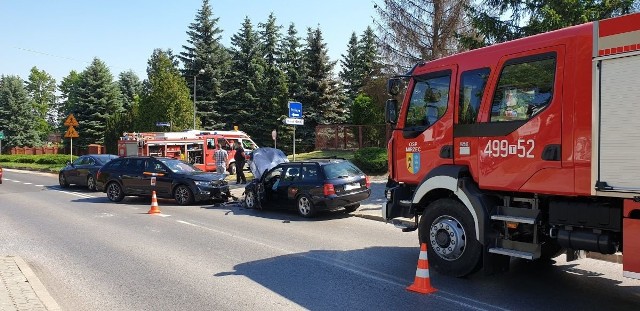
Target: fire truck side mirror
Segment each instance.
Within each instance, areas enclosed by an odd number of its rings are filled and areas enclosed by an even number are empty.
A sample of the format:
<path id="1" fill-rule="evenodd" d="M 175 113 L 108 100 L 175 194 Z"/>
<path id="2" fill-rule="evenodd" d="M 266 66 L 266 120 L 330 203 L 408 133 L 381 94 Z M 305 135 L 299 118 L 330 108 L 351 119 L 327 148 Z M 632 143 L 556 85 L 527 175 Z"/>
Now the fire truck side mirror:
<path id="1" fill-rule="evenodd" d="M 401 89 L 402 81 L 400 78 L 391 78 L 388 80 L 387 87 L 387 91 L 390 95 L 394 96 L 399 94 Z"/>
<path id="2" fill-rule="evenodd" d="M 398 114 L 397 116 L 398 101 L 395 99 L 389 99 L 386 101 L 385 112 L 385 122 L 387 123 L 394 124 L 397 122 Z"/>

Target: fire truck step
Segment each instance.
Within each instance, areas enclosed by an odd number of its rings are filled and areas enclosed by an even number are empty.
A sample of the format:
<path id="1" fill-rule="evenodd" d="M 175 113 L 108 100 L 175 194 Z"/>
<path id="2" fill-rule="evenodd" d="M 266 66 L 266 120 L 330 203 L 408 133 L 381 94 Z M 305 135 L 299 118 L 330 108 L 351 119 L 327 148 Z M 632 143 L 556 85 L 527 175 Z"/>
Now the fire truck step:
<path id="1" fill-rule="evenodd" d="M 489 248 L 490 253 L 500 254 L 504 255 L 532 260 L 540 258 L 541 254 L 541 246 L 538 244 L 523 242 L 509 240 L 503 239 L 497 239 L 495 247 Z"/>
<path id="2" fill-rule="evenodd" d="M 496 214 L 491 216 L 491 220 L 499 220 L 503 221 L 521 223 L 530 224 L 534 224 L 537 222 L 539 215 L 539 210 L 524 208 L 519 208 L 503 206 L 498 206 Z"/>
<path id="3" fill-rule="evenodd" d="M 534 258 L 534 254 L 532 253 L 502 248 L 490 248 L 489 251 L 491 253 L 505 255 L 513 257 L 524 258 L 522 259 L 533 260 Z"/>

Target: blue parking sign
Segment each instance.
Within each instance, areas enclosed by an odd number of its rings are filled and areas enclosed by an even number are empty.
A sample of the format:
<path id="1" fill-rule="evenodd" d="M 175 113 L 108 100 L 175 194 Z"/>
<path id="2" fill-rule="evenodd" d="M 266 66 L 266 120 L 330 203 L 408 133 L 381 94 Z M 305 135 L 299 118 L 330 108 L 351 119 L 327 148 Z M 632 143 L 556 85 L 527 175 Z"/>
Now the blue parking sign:
<path id="1" fill-rule="evenodd" d="M 289 102 L 289 117 L 292 118 L 302 118 L 302 104 L 299 102 Z"/>

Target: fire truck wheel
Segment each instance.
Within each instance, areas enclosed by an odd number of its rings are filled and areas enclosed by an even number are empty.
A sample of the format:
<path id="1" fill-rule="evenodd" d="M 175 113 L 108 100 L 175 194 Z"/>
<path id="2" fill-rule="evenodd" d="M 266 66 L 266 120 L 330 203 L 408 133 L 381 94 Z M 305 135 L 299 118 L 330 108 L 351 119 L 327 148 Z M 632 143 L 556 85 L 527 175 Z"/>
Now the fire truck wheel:
<path id="1" fill-rule="evenodd" d="M 66 179 L 65 175 L 62 173 L 60 173 L 59 176 L 59 185 L 63 188 L 65 188 L 69 186 L 69 184 Z"/>
<path id="2" fill-rule="evenodd" d="M 183 185 L 179 185 L 175 188 L 174 193 L 174 198 L 176 202 L 180 205 L 187 205 L 191 204 L 194 200 L 194 197 L 191 191 L 187 186 Z"/>
<path id="3" fill-rule="evenodd" d="M 115 202 L 119 202 L 123 200 L 124 196 L 124 194 L 121 187 L 117 182 L 114 181 L 109 183 L 106 187 L 107 191 L 107 196 L 109 200 Z"/>
<path id="4" fill-rule="evenodd" d="M 456 277 L 462 277 L 477 271 L 480 267 L 482 251 L 482 246 L 477 240 L 473 218 L 465 206 L 457 200 L 447 198 L 437 200 L 428 205 L 420 221 L 419 228 L 419 237 L 421 242 L 427 243 L 428 255 L 430 265 L 436 271 L 443 274 Z"/>

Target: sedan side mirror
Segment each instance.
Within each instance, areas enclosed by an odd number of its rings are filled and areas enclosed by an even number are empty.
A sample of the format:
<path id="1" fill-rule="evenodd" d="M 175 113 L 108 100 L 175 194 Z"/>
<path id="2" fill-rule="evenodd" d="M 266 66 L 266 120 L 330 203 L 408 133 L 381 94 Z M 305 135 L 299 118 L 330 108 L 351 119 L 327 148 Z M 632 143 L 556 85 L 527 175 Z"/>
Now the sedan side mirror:
<path id="1" fill-rule="evenodd" d="M 66 164 L 68 166 L 72 166 L 72 163 L 69 161 L 67 161 Z"/>
<path id="2" fill-rule="evenodd" d="M 387 93 L 393 96 L 398 95 L 400 92 L 402 81 L 400 78 L 391 78 L 388 80 L 387 87 Z"/>

